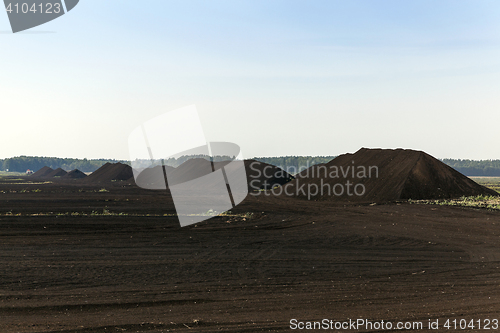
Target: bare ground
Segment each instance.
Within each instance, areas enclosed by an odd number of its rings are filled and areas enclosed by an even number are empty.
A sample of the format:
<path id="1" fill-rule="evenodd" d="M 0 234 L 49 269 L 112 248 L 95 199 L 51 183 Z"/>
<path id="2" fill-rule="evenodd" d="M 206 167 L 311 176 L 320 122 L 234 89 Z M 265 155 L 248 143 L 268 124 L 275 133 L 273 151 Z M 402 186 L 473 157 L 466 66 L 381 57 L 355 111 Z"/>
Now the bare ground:
<path id="1" fill-rule="evenodd" d="M 0 216 L 0 332 L 231 332 L 290 331 L 290 320 L 312 321 L 326 318 L 339 321 L 362 318 L 377 321 L 422 321 L 426 325 L 429 319 L 439 319 L 441 326 L 446 319 L 492 319 L 500 317 L 500 212 L 474 209 L 397 203 L 382 205 L 347 205 L 282 198 L 250 197 L 231 216 L 217 217 L 190 227 L 179 228 L 171 198 L 161 192 L 141 190 L 118 182 L 104 186 L 79 185 L 72 183 L 0 185 Z M 247 212 L 253 213 L 252 218 L 244 217 Z"/>

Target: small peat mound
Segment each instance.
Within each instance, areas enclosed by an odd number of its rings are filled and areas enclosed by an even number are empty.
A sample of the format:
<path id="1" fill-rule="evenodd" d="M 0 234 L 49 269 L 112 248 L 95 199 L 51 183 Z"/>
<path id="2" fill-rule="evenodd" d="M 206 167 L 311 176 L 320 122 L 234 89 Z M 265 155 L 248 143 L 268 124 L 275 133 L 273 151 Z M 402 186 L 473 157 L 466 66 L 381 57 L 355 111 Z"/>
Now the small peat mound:
<path id="1" fill-rule="evenodd" d="M 51 172 L 48 173 L 43 177 L 46 178 L 62 177 L 64 176 L 68 173 L 67 172 L 61 168 L 57 168 L 59 169 L 56 169 Z"/>
<path id="2" fill-rule="evenodd" d="M 66 179 L 79 179 L 86 178 L 87 176 L 86 174 L 81 171 L 77 169 L 76 169 L 69 172 L 61 178 Z"/>
<path id="3" fill-rule="evenodd" d="M 424 152 L 406 149 L 369 149 L 363 148 L 353 154 L 346 154 L 339 156 L 328 163 L 305 170 L 296 180 L 287 185 L 287 189 L 278 194 L 316 200 L 333 200 L 355 202 L 388 202 L 400 200 L 446 199 L 464 196 L 489 195 L 500 195 L 494 191 L 476 183 L 469 178 Z"/>
<path id="4" fill-rule="evenodd" d="M 82 180 L 85 182 L 92 183 L 96 183 L 127 180 L 133 178 L 132 168 L 128 165 L 120 163 L 106 163 L 100 168 Z"/>
<path id="5" fill-rule="evenodd" d="M 43 178 L 47 177 L 47 175 L 55 171 L 51 168 L 47 166 L 44 166 L 44 167 L 40 169 L 31 175 L 30 177 L 39 178 Z"/>

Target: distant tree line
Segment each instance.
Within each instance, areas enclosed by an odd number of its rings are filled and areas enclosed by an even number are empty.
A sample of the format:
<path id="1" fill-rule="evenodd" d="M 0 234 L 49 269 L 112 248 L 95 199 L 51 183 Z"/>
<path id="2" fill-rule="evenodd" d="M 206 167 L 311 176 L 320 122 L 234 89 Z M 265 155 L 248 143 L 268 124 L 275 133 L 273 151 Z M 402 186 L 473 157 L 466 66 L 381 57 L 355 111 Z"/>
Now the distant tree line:
<path id="1" fill-rule="evenodd" d="M 441 161 L 450 166 L 456 170 L 467 176 L 493 176 L 500 177 L 500 160 L 479 160 L 457 159 L 442 159 Z"/>
<path id="2" fill-rule="evenodd" d="M 212 159 L 209 155 L 199 154 L 197 155 L 184 155 L 177 158 L 173 157 L 164 160 L 160 159 L 152 159 L 154 160 L 146 159 L 136 159 L 132 165 L 136 168 L 146 168 L 163 165 L 169 165 L 167 166 L 177 167 L 185 162 L 190 159 L 194 159 L 199 158 L 204 159 L 208 161 L 218 162 L 231 160 L 235 158 L 234 156 L 232 157 L 224 155 L 213 156 Z"/>
<path id="3" fill-rule="evenodd" d="M 4 171 L 19 172 L 25 172 L 29 169 L 35 171 L 39 170 L 45 166 L 51 167 L 53 169 L 61 168 L 68 171 L 71 170 L 78 169 L 83 172 L 92 172 L 96 170 L 106 163 L 108 162 L 113 163 L 119 162 L 128 163 L 127 161 L 122 161 L 110 159 L 76 159 L 68 158 L 42 157 L 21 156 L 5 159 L 0 159 L 0 170 Z"/>
<path id="4" fill-rule="evenodd" d="M 190 159 L 197 158 L 202 158 L 210 161 L 211 160 L 214 162 L 226 161 L 234 159 L 236 157 L 232 157 L 224 155 L 217 155 L 210 158 L 210 156 L 206 155 L 185 155 L 178 158 L 170 158 L 164 161 L 165 165 L 170 165 L 168 166 L 176 167 L 180 165 Z"/>
<path id="5" fill-rule="evenodd" d="M 119 162 L 129 164 L 129 161 L 110 159 L 81 159 L 46 157 L 40 157 L 20 156 L 6 159 L 0 159 L 0 171 L 24 172 L 29 169 L 35 171 L 47 166 L 54 169 L 59 168 L 69 171 L 69 170 L 78 169 L 84 172 L 93 172 L 106 163 L 115 163 Z M 478 160 L 456 159 L 442 159 L 441 161 L 467 176 L 493 176 L 500 177 L 500 160 Z M 299 172 L 312 165 L 329 162 L 337 156 L 282 156 L 280 157 L 256 157 L 253 159 L 266 163 L 280 167 L 286 171 L 293 174 Z M 178 158 L 170 158 L 164 161 L 164 164 L 176 167 L 183 163 L 188 159 L 195 157 L 209 159 L 207 155 L 198 155 L 194 156 L 182 156 Z M 232 158 L 228 156 L 215 156 L 212 160 L 217 161 L 227 160 Z M 161 164 L 160 159 L 155 162 Z M 150 166 L 150 161 L 146 161 Z"/>
<path id="6" fill-rule="evenodd" d="M 255 160 L 277 166 L 283 169 L 289 173 L 293 175 L 300 172 L 313 165 L 329 162 L 337 156 L 281 156 L 279 157 L 254 157 Z"/>

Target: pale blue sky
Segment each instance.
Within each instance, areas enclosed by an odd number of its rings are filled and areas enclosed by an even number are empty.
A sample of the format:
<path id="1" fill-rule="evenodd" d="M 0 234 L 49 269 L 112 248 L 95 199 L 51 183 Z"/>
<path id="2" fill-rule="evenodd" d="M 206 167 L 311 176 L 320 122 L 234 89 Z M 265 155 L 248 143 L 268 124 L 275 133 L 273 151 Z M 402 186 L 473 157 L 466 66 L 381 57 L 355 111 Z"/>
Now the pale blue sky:
<path id="1" fill-rule="evenodd" d="M 82 0 L 73 11 L 56 20 L 23 33 L 11 34 L 7 14 L 0 14 L 0 105 L 2 121 L 0 158 L 22 155 L 128 159 L 127 137 L 138 124 L 163 113 L 192 103 L 197 105 L 209 141 L 229 141 L 241 145 L 245 157 L 288 155 L 336 155 L 357 150 L 361 147 L 408 148 L 423 150 L 439 158 L 499 159 L 500 89 L 500 1 L 454 1 L 180 1 Z"/>

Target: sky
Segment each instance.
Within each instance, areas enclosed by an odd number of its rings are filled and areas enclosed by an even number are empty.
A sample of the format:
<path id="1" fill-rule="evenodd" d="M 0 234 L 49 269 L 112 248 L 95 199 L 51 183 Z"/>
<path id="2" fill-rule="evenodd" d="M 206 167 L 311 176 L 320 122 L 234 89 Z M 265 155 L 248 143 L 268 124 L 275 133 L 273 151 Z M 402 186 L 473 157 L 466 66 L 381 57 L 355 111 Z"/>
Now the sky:
<path id="1" fill-rule="evenodd" d="M 128 159 L 128 135 L 139 125 L 154 117 L 188 105 L 196 104 L 207 140 L 233 142 L 240 146 L 244 157 L 296 155 L 337 155 L 356 151 L 360 148 L 404 148 L 422 150 L 438 158 L 500 159 L 500 19 L 500 2 L 495 0 L 385 1 L 366 0 L 320 1 L 254 1 L 80 0 L 79 5 L 62 17 L 24 32 L 12 34 L 6 13 L 0 13 L 0 107 L 1 116 L 0 159 L 22 155 L 63 157 Z"/>

